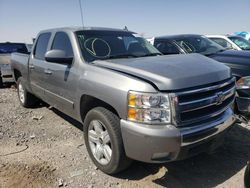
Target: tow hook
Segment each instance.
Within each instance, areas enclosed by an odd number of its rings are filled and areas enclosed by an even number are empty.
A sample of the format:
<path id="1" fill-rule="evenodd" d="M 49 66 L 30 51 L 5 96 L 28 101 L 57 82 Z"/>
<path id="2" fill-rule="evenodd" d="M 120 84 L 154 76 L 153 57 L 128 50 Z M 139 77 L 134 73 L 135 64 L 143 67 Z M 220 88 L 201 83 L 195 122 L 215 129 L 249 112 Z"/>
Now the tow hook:
<path id="1" fill-rule="evenodd" d="M 236 123 L 241 123 L 248 124 L 248 120 L 245 116 L 241 115 L 235 115 L 236 121 Z"/>

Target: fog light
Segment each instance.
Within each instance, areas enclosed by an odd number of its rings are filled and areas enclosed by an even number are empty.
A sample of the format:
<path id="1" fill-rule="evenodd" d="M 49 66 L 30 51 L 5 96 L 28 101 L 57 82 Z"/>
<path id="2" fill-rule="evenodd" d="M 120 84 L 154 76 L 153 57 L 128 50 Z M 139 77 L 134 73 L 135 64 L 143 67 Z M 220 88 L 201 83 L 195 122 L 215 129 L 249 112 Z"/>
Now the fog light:
<path id="1" fill-rule="evenodd" d="M 170 154 L 172 153 L 166 152 L 162 153 L 157 153 L 153 154 L 152 159 L 153 160 L 169 160 Z"/>

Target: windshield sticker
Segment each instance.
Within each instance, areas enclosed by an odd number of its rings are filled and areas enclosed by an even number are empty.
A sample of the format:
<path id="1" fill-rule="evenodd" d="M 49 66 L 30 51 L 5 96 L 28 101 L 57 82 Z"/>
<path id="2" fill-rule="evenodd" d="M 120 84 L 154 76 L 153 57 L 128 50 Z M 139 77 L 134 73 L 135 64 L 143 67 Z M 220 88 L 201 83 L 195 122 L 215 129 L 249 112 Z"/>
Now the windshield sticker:
<path id="1" fill-rule="evenodd" d="M 84 47 L 89 53 L 90 54 L 95 57 L 100 58 L 105 58 L 110 56 L 111 50 L 110 46 L 109 45 L 105 40 L 98 38 L 91 38 L 87 39 L 84 43 Z"/>

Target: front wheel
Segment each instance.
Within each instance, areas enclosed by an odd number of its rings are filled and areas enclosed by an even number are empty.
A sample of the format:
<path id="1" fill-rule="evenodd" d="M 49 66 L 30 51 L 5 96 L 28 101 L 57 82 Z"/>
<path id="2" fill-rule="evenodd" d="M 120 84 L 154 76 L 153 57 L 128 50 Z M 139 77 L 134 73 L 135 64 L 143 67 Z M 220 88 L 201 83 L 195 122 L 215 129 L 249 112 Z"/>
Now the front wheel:
<path id="1" fill-rule="evenodd" d="M 38 100 L 35 96 L 28 92 L 24 86 L 22 77 L 20 77 L 19 79 L 18 77 L 17 84 L 17 88 L 18 98 L 20 102 L 20 104 L 24 107 L 29 108 L 27 107 L 32 107 L 36 104 Z"/>
<path id="2" fill-rule="evenodd" d="M 123 145 L 121 133 L 120 128 L 119 118 L 115 114 L 108 110 L 102 107 L 97 107 L 89 111 L 85 119 L 84 124 L 85 143 L 90 157 L 96 166 L 102 171 L 108 174 L 114 174 L 119 172 L 127 168 L 131 164 L 131 160 L 126 157 Z"/>

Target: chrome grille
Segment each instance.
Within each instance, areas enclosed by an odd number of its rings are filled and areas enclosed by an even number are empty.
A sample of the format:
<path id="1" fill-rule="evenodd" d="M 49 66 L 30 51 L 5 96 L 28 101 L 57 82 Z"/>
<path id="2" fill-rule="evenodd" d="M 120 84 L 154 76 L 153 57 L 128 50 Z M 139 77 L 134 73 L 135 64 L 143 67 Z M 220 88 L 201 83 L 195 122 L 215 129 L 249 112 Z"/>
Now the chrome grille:
<path id="1" fill-rule="evenodd" d="M 216 83 L 203 88 L 194 89 L 187 91 L 179 92 L 175 93 L 172 97 L 174 108 L 175 106 L 174 120 L 178 126 L 183 126 L 194 125 L 195 123 L 199 123 L 203 121 L 207 121 L 210 119 L 220 115 L 231 105 L 234 100 L 235 96 L 235 78 L 231 78 L 222 82 Z"/>

